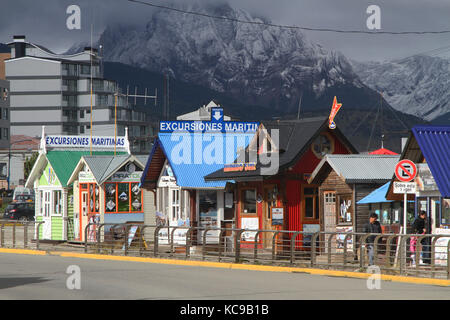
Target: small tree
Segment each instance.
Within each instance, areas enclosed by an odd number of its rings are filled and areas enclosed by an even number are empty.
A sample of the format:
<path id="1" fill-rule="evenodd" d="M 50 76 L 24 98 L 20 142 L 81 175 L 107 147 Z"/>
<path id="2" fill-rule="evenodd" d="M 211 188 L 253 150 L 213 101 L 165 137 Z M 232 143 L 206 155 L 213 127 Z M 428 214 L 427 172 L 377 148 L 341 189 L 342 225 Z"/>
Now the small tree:
<path id="1" fill-rule="evenodd" d="M 24 179 L 27 180 L 30 173 L 38 157 L 39 153 L 37 152 L 36 152 L 31 155 L 31 156 L 26 158 L 26 160 L 24 164 Z"/>

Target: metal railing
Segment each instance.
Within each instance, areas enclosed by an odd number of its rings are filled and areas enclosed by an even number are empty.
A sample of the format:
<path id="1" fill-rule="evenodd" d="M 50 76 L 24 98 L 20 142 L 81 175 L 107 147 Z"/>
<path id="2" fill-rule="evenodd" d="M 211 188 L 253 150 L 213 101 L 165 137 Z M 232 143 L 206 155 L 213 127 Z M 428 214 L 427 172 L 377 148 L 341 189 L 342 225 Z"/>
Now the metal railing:
<path id="1" fill-rule="evenodd" d="M 29 221 L 7 220 L 0 220 L 0 248 L 18 248 L 31 249 L 35 248 L 36 250 L 40 250 L 40 239 L 39 235 L 41 230 L 41 226 L 46 222 L 42 221 Z M 34 241 L 35 247 L 31 246 Z M 34 228 L 30 228 L 30 226 L 34 226 Z"/>
<path id="2" fill-rule="evenodd" d="M 300 231 L 254 230 L 230 228 L 197 227 L 179 226 L 161 226 L 130 223 L 104 223 L 100 224 L 88 224 L 84 230 L 84 252 L 166 258 L 170 258 L 269 265 L 281 265 L 359 271 L 365 271 L 371 265 L 377 265 L 382 273 L 391 274 L 420 276 L 450 279 L 450 235 L 436 234 L 420 235 L 348 233 L 336 232 L 319 232 L 313 233 Z M 21 223 L 17 221 L 0 221 L 0 247 L 15 247 L 19 244 L 25 248 L 29 246 L 30 230 L 29 225 L 34 224 L 33 231 L 37 250 L 39 248 L 39 234 L 43 222 L 35 222 Z"/>

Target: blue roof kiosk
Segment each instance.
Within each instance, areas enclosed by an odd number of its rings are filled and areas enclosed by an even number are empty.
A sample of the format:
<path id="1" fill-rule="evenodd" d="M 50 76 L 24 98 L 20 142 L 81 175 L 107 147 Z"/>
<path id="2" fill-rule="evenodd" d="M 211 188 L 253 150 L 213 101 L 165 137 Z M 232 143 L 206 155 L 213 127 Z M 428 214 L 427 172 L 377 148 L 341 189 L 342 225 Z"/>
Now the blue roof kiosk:
<path id="1" fill-rule="evenodd" d="M 234 198 L 232 192 L 227 192 L 227 183 L 232 181 L 205 181 L 203 177 L 222 168 L 225 164 L 234 162 L 240 150 L 244 150 L 255 136 L 259 126 L 258 122 L 246 122 L 224 121 L 223 108 L 211 108 L 211 121 L 160 121 L 160 131 L 154 145 L 143 173 L 141 183 L 142 187 L 155 193 L 156 213 L 156 224 L 161 225 L 180 226 L 223 227 L 228 223 L 227 227 L 232 227 L 234 216 Z M 186 229 L 176 231 L 174 235 L 174 243 L 185 244 Z M 212 243 L 218 241 L 218 234 L 208 231 L 206 241 Z M 162 242 L 166 236 L 167 229 L 161 229 Z M 198 232 L 198 241 L 202 242 L 202 233 Z"/>
<path id="2" fill-rule="evenodd" d="M 417 174 L 415 179 L 416 185 L 416 193 L 409 196 L 409 200 L 415 201 L 415 212 L 416 216 L 421 211 L 425 211 L 430 221 L 428 233 L 439 234 L 450 234 L 450 125 L 444 126 L 421 125 L 413 127 L 400 159 L 408 159 L 414 162 L 417 167 Z M 390 200 L 397 200 L 397 195 L 393 193 L 393 188 L 394 176 L 386 193 L 386 198 Z"/>

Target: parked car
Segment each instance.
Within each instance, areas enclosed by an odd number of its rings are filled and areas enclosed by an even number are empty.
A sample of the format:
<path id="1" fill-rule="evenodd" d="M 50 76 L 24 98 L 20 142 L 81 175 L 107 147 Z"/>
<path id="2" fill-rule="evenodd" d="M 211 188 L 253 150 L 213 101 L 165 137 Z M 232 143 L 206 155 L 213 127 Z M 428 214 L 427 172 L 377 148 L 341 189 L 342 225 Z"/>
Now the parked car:
<path id="1" fill-rule="evenodd" d="M 35 210 L 34 203 L 32 202 L 13 202 L 8 205 L 3 216 L 3 219 L 7 219 L 23 221 L 23 222 L 28 221 L 34 221 Z"/>

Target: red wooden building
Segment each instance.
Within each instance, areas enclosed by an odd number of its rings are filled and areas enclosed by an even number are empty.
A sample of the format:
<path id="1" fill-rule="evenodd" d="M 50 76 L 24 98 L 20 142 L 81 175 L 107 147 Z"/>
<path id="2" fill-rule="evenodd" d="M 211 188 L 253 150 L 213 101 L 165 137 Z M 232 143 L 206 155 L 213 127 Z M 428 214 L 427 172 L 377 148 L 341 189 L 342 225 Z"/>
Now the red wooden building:
<path id="1" fill-rule="evenodd" d="M 247 162 L 251 150 L 266 151 L 269 157 L 278 157 L 279 164 L 277 172 L 270 175 L 265 175 L 263 170 L 271 165 L 264 165 L 259 156 L 254 170 L 230 171 L 225 168 L 206 176 L 204 180 L 235 180 L 235 224 L 236 228 L 253 229 L 303 231 L 319 231 L 321 221 L 318 185 L 308 184 L 308 179 L 325 154 L 353 154 L 358 152 L 355 148 L 346 138 L 339 129 L 332 130 L 328 128 L 328 119 L 320 118 L 312 118 L 299 120 L 270 122 L 262 124 L 259 130 L 267 129 L 267 135 L 262 134 L 259 139 L 255 139 L 249 146 L 245 153 Z M 263 238 L 264 247 L 270 246 L 271 236 L 269 232 Z M 247 241 L 253 241 L 252 234 L 248 233 Z M 275 129 L 279 130 L 277 142 Z"/>

